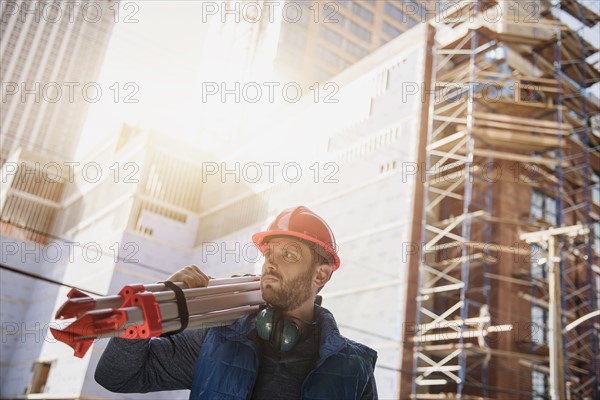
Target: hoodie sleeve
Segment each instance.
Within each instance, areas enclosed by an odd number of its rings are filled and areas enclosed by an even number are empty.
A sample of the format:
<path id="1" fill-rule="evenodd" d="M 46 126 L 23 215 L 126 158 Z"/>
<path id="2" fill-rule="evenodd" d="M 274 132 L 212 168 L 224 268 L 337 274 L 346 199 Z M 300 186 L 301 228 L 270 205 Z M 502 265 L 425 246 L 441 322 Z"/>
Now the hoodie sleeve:
<path id="1" fill-rule="evenodd" d="M 143 393 L 157 391 L 191 389 L 196 361 L 207 331 L 203 329 L 185 331 L 170 337 L 163 337 L 144 340 L 133 340 L 118 338 L 111 338 L 97 366 L 94 377 L 98 383 L 109 391 L 121 393 Z"/>

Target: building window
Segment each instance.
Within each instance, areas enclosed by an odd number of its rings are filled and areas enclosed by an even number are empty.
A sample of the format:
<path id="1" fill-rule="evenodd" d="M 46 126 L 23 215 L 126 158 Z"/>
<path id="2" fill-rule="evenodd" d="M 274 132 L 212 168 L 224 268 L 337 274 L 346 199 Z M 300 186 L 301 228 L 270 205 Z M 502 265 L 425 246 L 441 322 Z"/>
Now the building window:
<path id="1" fill-rule="evenodd" d="M 319 58 L 331 65 L 337 67 L 335 68 L 343 69 L 349 66 L 351 64 L 333 52 L 319 45 L 318 45 L 315 52 L 318 58 Z"/>
<path id="2" fill-rule="evenodd" d="M 351 10 L 357 15 L 364 20 L 370 23 L 374 22 L 373 21 L 373 13 L 368 10 L 355 2 L 351 2 L 350 7 Z"/>
<path id="3" fill-rule="evenodd" d="M 388 2 L 386 2 L 384 8 L 385 13 L 392 17 L 394 19 L 405 24 L 410 28 L 414 26 L 418 25 L 418 22 L 404 14 L 401 10 L 397 8 Z"/>
<path id="4" fill-rule="evenodd" d="M 33 371 L 31 382 L 29 386 L 26 391 L 26 394 L 42 393 L 46 393 L 46 385 L 52 363 L 50 362 L 34 362 L 31 370 Z"/>
<path id="5" fill-rule="evenodd" d="M 380 174 L 391 172 L 396 169 L 396 161 L 391 161 L 384 164 L 380 165 Z"/>
<path id="6" fill-rule="evenodd" d="M 370 43 L 371 39 L 371 32 L 357 24 L 351 21 L 348 21 L 349 25 L 348 26 L 349 31 L 364 41 Z"/>
<path id="7" fill-rule="evenodd" d="M 323 25 L 321 25 L 320 28 L 320 35 L 328 41 L 336 45 L 341 46 L 343 41 L 343 37 L 339 34 L 330 29 Z"/>
<path id="8" fill-rule="evenodd" d="M 367 55 L 368 52 L 352 42 L 341 35 L 322 25 L 320 29 L 320 35 L 326 39 L 329 42 L 337 46 L 342 48 L 348 52 L 356 57 L 361 58 Z"/>
<path id="9" fill-rule="evenodd" d="M 600 205 L 600 173 L 593 171 L 593 182 L 591 182 L 592 186 L 591 187 L 592 196 L 592 200 L 596 203 Z"/>
<path id="10" fill-rule="evenodd" d="M 543 262 L 542 249 L 536 244 L 531 244 L 530 249 L 531 253 L 530 260 L 531 277 L 534 279 L 540 280 L 545 282 L 547 278 L 546 279 L 545 263 Z"/>
<path id="11" fill-rule="evenodd" d="M 547 324 L 548 314 L 546 309 L 536 304 L 532 304 L 531 311 L 532 324 L 531 329 L 531 338 L 533 342 L 537 345 L 542 345 L 547 344 L 548 335 L 547 332 Z"/>
<path id="12" fill-rule="evenodd" d="M 353 34 L 366 42 L 371 43 L 371 32 L 343 16 L 342 14 L 336 14 L 334 18 L 338 20 L 339 25 Z"/>
<path id="13" fill-rule="evenodd" d="M 556 221 L 556 203 L 555 199 L 541 191 L 537 190 L 533 190 L 531 198 L 531 205 L 530 214 L 533 219 L 541 219 L 553 225 Z"/>
<path id="14" fill-rule="evenodd" d="M 362 58 L 369 54 L 368 53 L 368 52 L 359 46 L 347 40 L 344 44 L 344 49 L 349 53 L 359 58 Z"/>
<path id="15" fill-rule="evenodd" d="M 533 393 L 532 400 L 544 400 L 548 399 L 549 387 L 549 383 L 548 376 L 542 372 L 537 371 L 533 370 L 532 373 L 532 391 Z"/>
<path id="16" fill-rule="evenodd" d="M 382 31 L 393 38 L 394 38 L 402 34 L 402 32 L 398 29 L 390 24 L 388 22 L 384 21 L 382 27 Z"/>

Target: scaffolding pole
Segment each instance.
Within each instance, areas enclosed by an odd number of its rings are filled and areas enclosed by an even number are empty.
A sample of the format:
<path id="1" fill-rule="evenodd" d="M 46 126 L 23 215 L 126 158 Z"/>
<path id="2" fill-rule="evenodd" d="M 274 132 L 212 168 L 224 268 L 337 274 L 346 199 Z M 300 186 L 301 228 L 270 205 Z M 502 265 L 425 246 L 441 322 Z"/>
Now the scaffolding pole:
<path id="1" fill-rule="evenodd" d="M 549 346 L 550 368 L 550 394 L 552 399 L 565 399 L 567 395 L 565 391 L 565 377 L 564 372 L 565 368 L 563 327 L 562 322 L 562 310 L 563 296 L 561 288 L 561 283 L 560 264 L 562 260 L 558 255 L 558 248 L 557 237 L 568 236 L 572 237 L 589 234 L 589 229 L 580 225 L 565 227 L 524 234 L 519 237 L 529 243 L 535 243 L 542 244 L 548 248 L 548 257 L 546 262 L 548 270 L 549 304 L 549 331 L 550 341 Z"/>

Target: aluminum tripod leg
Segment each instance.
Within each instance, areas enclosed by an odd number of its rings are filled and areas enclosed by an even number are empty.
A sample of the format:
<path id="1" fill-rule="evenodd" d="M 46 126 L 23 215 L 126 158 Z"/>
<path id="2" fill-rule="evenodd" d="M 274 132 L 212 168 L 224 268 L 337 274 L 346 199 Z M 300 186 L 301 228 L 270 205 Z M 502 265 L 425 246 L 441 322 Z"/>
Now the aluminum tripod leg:
<path id="1" fill-rule="evenodd" d="M 165 333 L 176 331 L 182 327 L 175 293 L 163 284 L 150 285 L 129 285 L 124 287 L 117 296 L 110 296 L 94 299 L 78 291 L 71 291 L 68 296 L 69 300 L 57 311 L 57 318 L 62 319 L 72 317 L 77 317 L 75 321 L 62 330 L 49 328 L 56 339 L 62 341 L 75 349 L 75 355 L 81 357 L 87 352 L 94 339 L 115 336 L 132 339 L 155 337 Z M 218 279 L 211 280 L 207 288 L 182 289 L 189 315 L 187 329 L 195 329 L 228 324 L 240 317 L 258 311 L 259 305 L 264 304 L 260 290 L 259 276 Z M 185 287 L 184 283 L 175 283 L 180 287 Z"/>

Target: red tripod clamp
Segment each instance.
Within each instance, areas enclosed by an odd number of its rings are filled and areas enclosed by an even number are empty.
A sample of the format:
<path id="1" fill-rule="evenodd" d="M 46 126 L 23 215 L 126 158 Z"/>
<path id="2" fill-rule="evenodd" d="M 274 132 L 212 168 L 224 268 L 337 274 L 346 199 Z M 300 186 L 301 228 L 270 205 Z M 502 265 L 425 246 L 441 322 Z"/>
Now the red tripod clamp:
<path id="1" fill-rule="evenodd" d="M 128 307 L 137 306 L 137 304 L 134 304 L 133 300 L 138 293 L 146 292 L 146 287 L 142 284 L 133 284 L 131 285 L 126 285 L 119 291 L 118 295 L 123 298 L 123 302 L 121 307 Z"/>
<path id="2" fill-rule="evenodd" d="M 136 339 L 140 338 L 145 339 L 152 337 L 156 337 L 162 335 L 162 317 L 160 311 L 159 305 L 156 301 L 154 294 L 151 292 L 144 292 L 135 294 L 130 298 L 131 304 L 124 306 L 138 307 L 142 309 L 144 320 L 145 321 L 140 325 L 128 327 L 121 337 L 129 339 Z"/>

